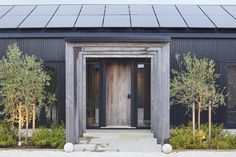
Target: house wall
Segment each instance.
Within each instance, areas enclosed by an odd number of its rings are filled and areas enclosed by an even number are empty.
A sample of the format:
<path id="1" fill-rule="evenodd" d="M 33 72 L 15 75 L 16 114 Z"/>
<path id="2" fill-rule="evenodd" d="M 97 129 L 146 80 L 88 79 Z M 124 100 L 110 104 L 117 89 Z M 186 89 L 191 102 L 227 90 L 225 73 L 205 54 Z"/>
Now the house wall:
<path id="1" fill-rule="evenodd" d="M 40 58 L 44 60 L 46 66 L 53 66 L 57 69 L 58 83 L 57 97 L 58 101 L 57 115 L 59 121 L 65 120 L 65 40 L 62 38 L 35 38 L 1 39 L 0 37 L 0 55 L 1 57 L 5 54 L 7 47 L 10 43 L 17 42 L 23 52 L 29 54 L 33 54 Z M 187 38 L 189 39 L 179 38 L 172 38 L 170 47 L 171 49 L 171 68 L 176 67 L 176 63 L 174 57 L 176 52 L 177 53 L 191 52 L 195 54 L 200 58 L 205 57 L 213 59 L 216 61 L 216 66 L 217 72 L 221 74 L 221 77 L 219 81 L 221 87 L 227 86 L 226 79 L 226 66 L 232 63 L 236 63 L 236 39 L 199 39 L 201 38 L 195 39 Z M 185 107 L 179 106 L 171 106 L 171 124 L 175 125 L 187 122 L 189 117 L 187 116 Z M 223 107 L 216 111 L 213 117 L 213 122 L 225 122 L 226 108 Z M 207 113 L 203 113 L 202 121 L 207 121 Z M 226 125 L 226 127 L 236 127 L 236 121 L 234 125 Z"/>
<path id="2" fill-rule="evenodd" d="M 43 38 L 38 39 L 32 38 L 33 39 L 27 38 L 29 39 L 0 39 L 0 55 L 1 59 L 2 57 L 6 52 L 8 45 L 13 43 L 17 43 L 20 48 L 25 54 L 32 55 L 32 54 L 38 57 L 39 58 L 44 60 L 45 66 L 47 66 L 55 68 L 57 72 L 57 82 L 58 86 L 57 91 L 57 99 L 58 101 L 56 114 L 58 122 L 59 121 L 65 121 L 65 44 L 64 39 L 55 38 L 51 39 L 50 38 L 42 39 Z M 41 123 L 43 123 L 42 120 Z"/>
<path id="3" fill-rule="evenodd" d="M 201 58 L 206 57 L 212 59 L 216 62 L 216 71 L 221 75 L 219 81 L 218 79 L 218 83 L 222 89 L 227 86 L 227 66 L 236 63 L 236 39 L 212 39 L 208 38 L 210 39 L 172 39 L 171 46 L 171 68 L 177 67 L 177 65 L 174 57 L 176 53 L 183 53 L 190 52 L 195 53 L 197 57 Z M 232 110 L 227 111 L 227 107 L 220 107 L 213 115 L 213 122 L 224 123 L 225 123 L 225 127 L 234 128 L 236 128 L 236 120 L 234 124 L 228 124 L 226 118 L 227 112 L 231 113 L 234 111 Z M 185 113 L 186 109 L 182 107 L 171 106 L 171 123 L 174 124 L 178 124 L 181 122 L 186 122 L 187 117 Z M 203 112 L 202 120 L 203 122 L 207 122 L 208 118 L 207 117 L 207 112 Z M 227 100 L 226 98 L 226 102 L 227 104 Z M 234 120 L 235 118 L 236 116 L 234 116 Z"/>

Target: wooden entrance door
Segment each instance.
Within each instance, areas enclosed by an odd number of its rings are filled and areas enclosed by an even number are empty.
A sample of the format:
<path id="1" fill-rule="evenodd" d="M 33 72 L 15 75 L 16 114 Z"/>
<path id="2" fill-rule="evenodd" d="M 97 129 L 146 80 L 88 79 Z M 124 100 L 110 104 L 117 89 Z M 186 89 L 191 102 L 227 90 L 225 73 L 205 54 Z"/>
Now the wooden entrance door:
<path id="1" fill-rule="evenodd" d="M 113 63 L 107 63 L 106 68 L 106 126 L 130 126 L 131 124 L 131 97 L 130 99 L 131 93 L 131 67 L 129 63 L 121 62 L 117 62 Z"/>

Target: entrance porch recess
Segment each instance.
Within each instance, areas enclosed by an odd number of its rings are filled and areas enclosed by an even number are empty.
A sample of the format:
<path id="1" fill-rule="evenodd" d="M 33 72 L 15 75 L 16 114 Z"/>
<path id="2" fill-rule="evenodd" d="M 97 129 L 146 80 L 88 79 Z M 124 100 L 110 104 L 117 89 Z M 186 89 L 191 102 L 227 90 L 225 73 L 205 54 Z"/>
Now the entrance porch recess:
<path id="1" fill-rule="evenodd" d="M 150 94 L 150 59 L 148 58 L 87 58 L 86 63 L 86 127 L 89 128 L 144 128 L 150 128 L 150 118 L 151 120 L 150 105 L 151 105 L 150 100 L 151 95 Z"/>
<path id="2" fill-rule="evenodd" d="M 101 42 L 80 42 L 68 41 L 66 44 L 66 142 L 78 143 L 78 139 L 83 136 L 87 128 L 150 128 L 159 145 L 169 141 L 169 112 L 170 108 L 169 95 L 169 42 L 150 43 L 146 42 L 142 43 L 138 42 Z"/>

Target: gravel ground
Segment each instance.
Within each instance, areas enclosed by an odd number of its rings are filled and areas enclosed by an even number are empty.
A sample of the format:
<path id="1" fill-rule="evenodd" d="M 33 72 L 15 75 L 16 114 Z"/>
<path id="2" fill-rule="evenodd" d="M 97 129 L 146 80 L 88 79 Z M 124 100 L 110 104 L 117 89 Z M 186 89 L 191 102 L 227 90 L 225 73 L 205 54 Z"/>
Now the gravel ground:
<path id="1" fill-rule="evenodd" d="M 150 153 L 146 152 L 80 152 L 66 153 L 62 151 L 58 150 L 0 150 L 0 157 L 236 157 L 236 150 L 234 151 L 188 151 L 174 152 L 170 154 L 164 154 L 160 152 L 154 152 Z"/>

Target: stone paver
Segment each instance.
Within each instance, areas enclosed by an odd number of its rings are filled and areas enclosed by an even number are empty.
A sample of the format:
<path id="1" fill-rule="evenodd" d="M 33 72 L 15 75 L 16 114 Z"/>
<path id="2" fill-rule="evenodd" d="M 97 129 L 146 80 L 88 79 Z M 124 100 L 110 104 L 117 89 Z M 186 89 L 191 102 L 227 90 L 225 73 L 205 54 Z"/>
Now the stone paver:
<path id="1" fill-rule="evenodd" d="M 154 139 L 152 133 L 148 130 L 112 130 L 108 129 L 110 130 L 87 130 L 87 131 L 84 135 L 84 137 L 80 139 L 80 144 L 75 146 L 75 151 L 82 151 L 101 152 L 161 152 L 161 146 L 157 144 L 156 143 L 156 139 Z"/>

